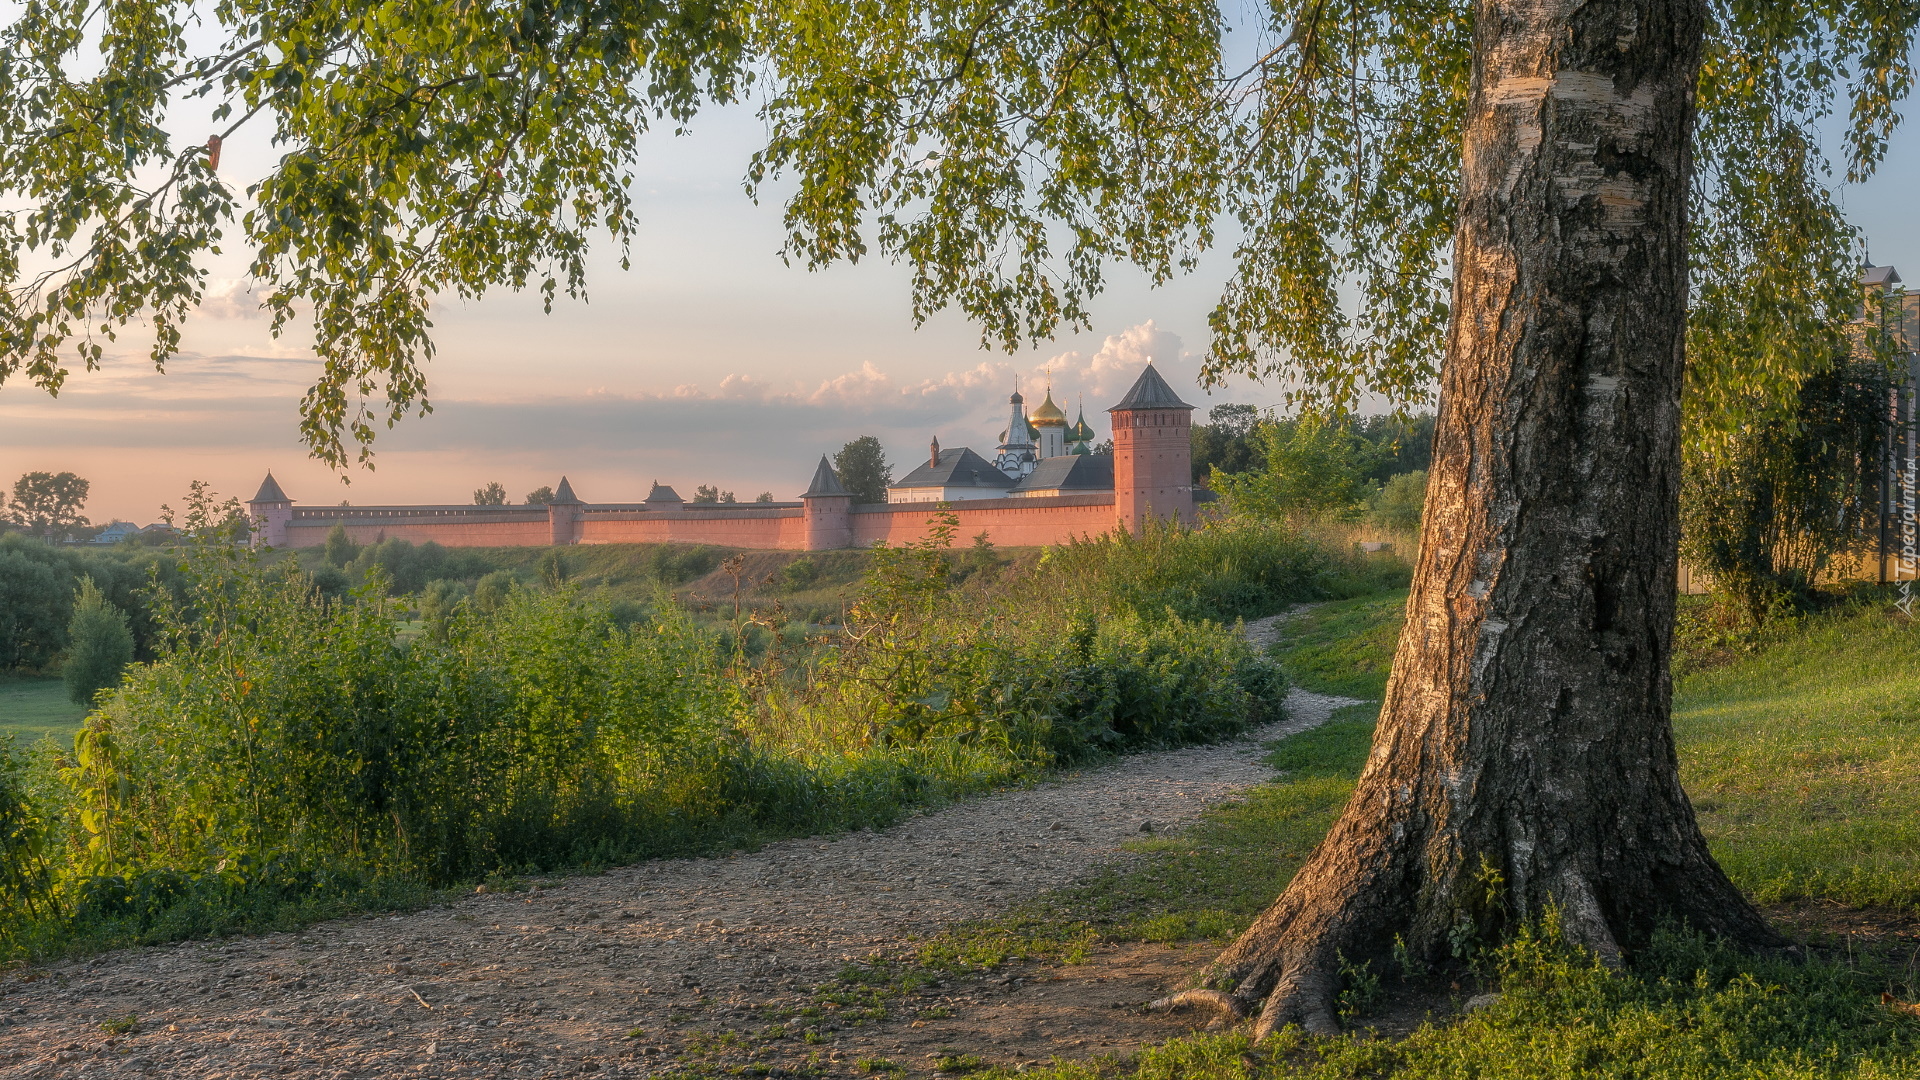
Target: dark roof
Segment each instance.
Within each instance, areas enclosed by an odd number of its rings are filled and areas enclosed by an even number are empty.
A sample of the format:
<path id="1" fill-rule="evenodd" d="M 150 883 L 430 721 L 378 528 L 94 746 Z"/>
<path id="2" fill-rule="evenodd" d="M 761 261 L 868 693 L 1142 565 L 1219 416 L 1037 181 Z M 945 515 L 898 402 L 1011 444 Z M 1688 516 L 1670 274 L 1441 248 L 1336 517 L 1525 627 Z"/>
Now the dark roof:
<path id="1" fill-rule="evenodd" d="M 1057 456 L 1043 459 L 1037 463 L 1035 470 L 1016 485 L 1013 491 L 1050 490 L 1112 490 L 1114 486 L 1114 457 L 1108 453 Z"/>
<path id="2" fill-rule="evenodd" d="M 967 447 L 940 449 L 938 467 L 930 461 L 921 464 L 903 478 L 890 486 L 904 488 L 927 487 L 988 487 L 1004 489 L 1010 488 L 1016 483 L 987 460 Z"/>
<path id="3" fill-rule="evenodd" d="M 567 479 L 564 475 L 551 501 L 552 505 L 571 504 L 582 504 L 582 500 L 577 498 Z"/>
<path id="4" fill-rule="evenodd" d="M 802 498 L 835 496 L 847 496 L 851 494 L 840 482 L 827 457 L 823 454 L 807 491 L 803 493 Z"/>
<path id="5" fill-rule="evenodd" d="M 1190 409 L 1195 407 L 1181 401 L 1152 364 L 1148 364 L 1122 400 L 1108 411 L 1152 409 Z"/>
<path id="6" fill-rule="evenodd" d="M 285 494 L 270 471 L 266 476 L 257 493 L 250 502 L 260 503 L 277 502 L 293 502 L 290 498 Z"/>
<path id="7" fill-rule="evenodd" d="M 1889 287 L 1900 283 L 1901 279 L 1894 267 L 1890 266 L 1868 266 L 1862 268 L 1862 285 L 1871 286 Z"/>
<path id="8" fill-rule="evenodd" d="M 650 503 L 684 503 L 685 500 L 680 497 L 671 486 L 660 484 L 658 481 L 654 481 L 645 502 Z"/>

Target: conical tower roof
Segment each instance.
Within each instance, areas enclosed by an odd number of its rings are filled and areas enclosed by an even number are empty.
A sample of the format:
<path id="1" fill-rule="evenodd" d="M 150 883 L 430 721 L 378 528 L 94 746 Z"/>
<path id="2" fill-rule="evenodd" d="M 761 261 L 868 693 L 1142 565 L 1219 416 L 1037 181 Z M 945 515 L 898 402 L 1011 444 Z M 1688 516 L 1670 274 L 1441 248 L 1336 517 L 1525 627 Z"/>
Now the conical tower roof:
<path id="1" fill-rule="evenodd" d="M 567 479 L 564 475 L 554 494 L 551 504 L 582 504 L 582 500 L 576 496 Z"/>
<path id="2" fill-rule="evenodd" d="M 830 496 L 847 496 L 851 494 L 840 482 L 827 457 L 823 453 L 808 490 L 801 497 L 806 498 Z"/>
<path id="3" fill-rule="evenodd" d="M 293 501 L 287 496 L 269 471 L 255 496 L 249 501 L 256 503 L 289 502 Z"/>
<path id="4" fill-rule="evenodd" d="M 683 503 L 684 501 L 671 486 L 660 484 L 656 479 L 652 484 L 648 495 L 644 501 L 648 503 Z"/>
<path id="5" fill-rule="evenodd" d="M 1153 365 L 1149 363 L 1122 400 L 1108 411 L 1156 409 L 1190 409 L 1194 407 L 1180 400 Z"/>

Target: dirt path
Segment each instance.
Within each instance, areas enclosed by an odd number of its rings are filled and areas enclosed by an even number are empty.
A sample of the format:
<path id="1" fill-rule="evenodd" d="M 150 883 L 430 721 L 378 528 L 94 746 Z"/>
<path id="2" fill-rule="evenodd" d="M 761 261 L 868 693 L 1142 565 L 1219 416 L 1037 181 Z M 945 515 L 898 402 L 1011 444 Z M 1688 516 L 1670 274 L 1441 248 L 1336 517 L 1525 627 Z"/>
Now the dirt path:
<path id="1" fill-rule="evenodd" d="M 846 961 L 899 950 L 955 921 L 992 913 L 1126 855 L 1119 846 L 1150 821 L 1155 831 L 1182 827 L 1203 810 L 1272 775 L 1259 759 L 1263 742 L 1318 724 L 1348 700 L 1294 691 L 1287 719 L 1235 743 L 1145 754 L 913 818 L 886 832 L 777 843 L 754 853 L 652 863 L 553 882 L 528 893 L 475 895 L 421 913 L 335 921 L 298 933 L 127 951 L 28 973 L 0 984 L 0 1077 L 165 1075 L 220 1080 L 289 1074 L 312 1078 L 559 1076 L 602 1071 L 641 1076 L 697 1072 L 702 1053 L 734 1049 L 753 1075 L 852 1075 L 862 1059 L 884 1056 L 920 1072 L 961 1027 L 983 1040 L 1001 1063 L 1120 1050 L 1185 1029 L 1179 1022 L 1106 1011 L 1099 1024 L 1074 1022 L 1078 1013 L 1150 999 L 1205 958 L 1174 947 L 1104 948 L 1097 963 L 1032 981 L 1002 978 L 928 989 L 911 1004 L 922 1011 L 853 1032 L 831 1017 L 792 1017 Z M 1082 981 L 1065 1013 L 1037 1008 L 1064 981 Z M 109 1035 L 102 1023 L 137 1017 L 132 1033 Z M 741 1040 L 776 1023 L 785 1034 L 771 1039 Z"/>

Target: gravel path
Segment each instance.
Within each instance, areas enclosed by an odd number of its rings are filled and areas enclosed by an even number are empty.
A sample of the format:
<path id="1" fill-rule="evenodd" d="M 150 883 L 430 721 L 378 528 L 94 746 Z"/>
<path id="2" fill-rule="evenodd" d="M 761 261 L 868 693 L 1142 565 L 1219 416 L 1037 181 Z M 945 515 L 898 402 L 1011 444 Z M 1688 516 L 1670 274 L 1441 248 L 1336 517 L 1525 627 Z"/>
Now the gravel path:
<path id="1" fill-rule="evenodd" d="M 958 920 L 989 914 L 1125 856 L 1119 844 L 1143 831 L 1179 829 L 1211 806 L 1272 775 L 1260 759 L 1264 742 L 1316 725 L 1349 700 L 1294 690 L 1287 719 L 1232 743 L 1137 755 L 916 817 L 883 832 L 780 842 L 754 852 L 706 859 L 664 860 L 555 882 L 527 893 L 478 894 L 416 914 L 339 920 L 296 933 L 132 950 L 25 973 L 0 984 L 0 1077 L 155 1075 L 223 1080 L 294 1073 L 313 1078 L 570 1075 L 601 1070 L 641 1076 L 664 1074 L 697 1033 L 794 1005 L 849 960 L 891 952 Z M 111 1035 L 101 1024 L 137 1017 L 133 1032 Z M 1271 619 L 1248 627 L 1255 640 L 1270 633 Z"/>

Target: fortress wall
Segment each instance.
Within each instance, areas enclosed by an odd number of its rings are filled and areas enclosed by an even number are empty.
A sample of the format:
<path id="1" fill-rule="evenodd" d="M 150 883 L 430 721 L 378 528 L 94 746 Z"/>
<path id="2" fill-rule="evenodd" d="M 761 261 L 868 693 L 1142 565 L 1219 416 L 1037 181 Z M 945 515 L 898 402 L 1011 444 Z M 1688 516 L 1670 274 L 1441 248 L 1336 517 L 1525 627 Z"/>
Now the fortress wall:
<path id="1" fill-rule="evenodd" d="M 995 546 L 1044 546 L 1111 532 L 1115 525 L 1115 502 L 1112 493 L 964 501 L 953 504 L 952 510 L 960 522 L 955 545 L 964 545 L 984 530 Z M 883 541 L 893 545 L 925 539 L 934 508 L 926 503 L 858 506 L 851 515 L 855 546 L 864 547 Z"/>
<path id="2" fill-rule="evenodd" d="M 511 519 L 407 518 L 361 520 L 345 519 L 293 520 L 286 525 L 287 544 L 291 549 L 321 546 L 335 523 L 343 525 L 349 537 L 358 544 L 369 545 L 385 539 L 404 539 L 416 545 L 431 541 L 446 547 L 489 547 L 547 545 L 551 542 L 551 530 L 547 515 L 543 513 L 538 516 L 521 515 Z"/>
<path id="3" fill-rule="evenodd" d="M 589 513 L 575 523 L 576 543 L 584 544 L 677 542 L 710 544 L 753 549 L 805 549 L 803 512 L 799 509 L 773 509 L 722 511 L 652 511 L 641 514 L 606 515 Z"/>
<path id="4" fill-rule="evenodd" d="M 790 507 L 741 509 L 685 511 L 576 510 L 570 537 L 577 544 L 693 542 L 762 550 L 807 550 L 807 523 L 803 509 Z M 333 526 L 340 523 L 355 542 L 366 546 L 384 539 L 403 539 L 415 544 L 431 541 L 446 547 L 547 546 L 556 536 L 547 515 L 518 511 L 464 512 L 444 508 L 410 515 L 401 508 L 373 508 L 368 514 L 349 517 L 311 512 L 286 524 L 287 546 L 298 548 L 320 546 Z M 1111 532 L 1116 522 L 1115 496 L 1109 492 L 1093 494 L 963 501 L 952 505 L 960 524 L 956 542 L 963 545 L 984 531 L 996 546 L 1044 546 Z M 924 502 L 857 506 L 846 516 L 856 548 L 883 542 L 893 545 L 924 539 L 934 507 Z"/>

